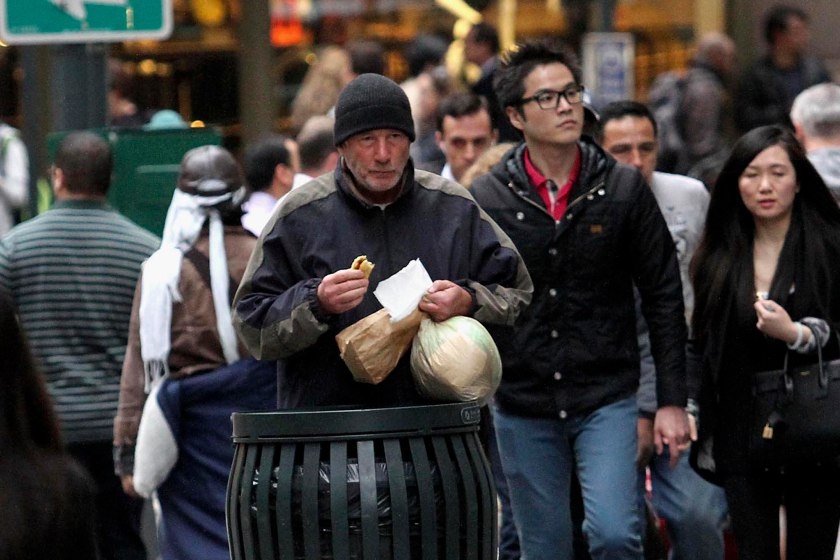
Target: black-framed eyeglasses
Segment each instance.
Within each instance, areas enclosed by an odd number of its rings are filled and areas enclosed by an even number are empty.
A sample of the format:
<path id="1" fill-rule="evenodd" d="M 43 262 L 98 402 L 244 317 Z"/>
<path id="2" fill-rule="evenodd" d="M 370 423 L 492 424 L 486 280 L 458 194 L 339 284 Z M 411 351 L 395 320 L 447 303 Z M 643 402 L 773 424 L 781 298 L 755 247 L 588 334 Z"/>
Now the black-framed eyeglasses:
<path id="1" fill-rule="evenodd" d="M 561 98 L 565 98 L 570 105 L 575 105 L 581 103 L 583 99 L 584 86 L 580 85 L 572 85 L 561 91 L 546 89 L 540 90 L 530 97 L 520 99 L 519 104 L 523 105 L 534 100 L 542 110 L 556 110 L 559 105 Z"/>

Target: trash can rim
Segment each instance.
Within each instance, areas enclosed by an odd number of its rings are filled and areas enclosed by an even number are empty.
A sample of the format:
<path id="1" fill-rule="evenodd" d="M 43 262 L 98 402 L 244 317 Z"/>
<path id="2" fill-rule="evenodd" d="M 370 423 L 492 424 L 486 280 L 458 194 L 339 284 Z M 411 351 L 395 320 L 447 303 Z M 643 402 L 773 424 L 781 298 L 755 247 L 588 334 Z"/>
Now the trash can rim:
<path id="1" fill-rule="evenodd" d="M 320 407 L 262 412 L 232 413 L 233 438 L 256 438 L 322 436 L 368 435 L 411 432 L 426 432 L 439 429 L 474 431 L 480 422 L 480 405 L 475 401 L 468 402 L 402 407 L 367 408 L 347 407 Z"/>

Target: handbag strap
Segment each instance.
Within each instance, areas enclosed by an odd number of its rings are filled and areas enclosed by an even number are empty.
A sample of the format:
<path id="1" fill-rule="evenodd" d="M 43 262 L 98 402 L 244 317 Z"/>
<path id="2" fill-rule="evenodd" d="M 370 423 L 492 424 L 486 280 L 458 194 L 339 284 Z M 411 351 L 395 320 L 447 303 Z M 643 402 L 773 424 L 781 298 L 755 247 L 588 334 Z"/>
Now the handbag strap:
<path id="1" fill-rule="evenodd" d="M 822 345 L 817 341 L 816 347 L 817 355 L 817 361 L 819 377 L 819 382 L 820 388 L 827 388 L 829 381 L 829 375 L 823 359 Z M 790 354 L 791 350 L 787 348 L 785 354 L 784 370 L 785 374 L 785 386 L 786 390 L 792 391 L 793 385 L 791 374 L 791 370 L 788 358 Z M 837 330 L 830 327 L 838 341 L 838 345 L 840 345 L 840 334 Z M 816 336 L 813 331 L 812 332 L 812 336 Z"/>
<path id="2" fill-rule="evenodd" d="M 209 258 L 204 253 L 193 247 L 184 254 L 184 257 L 191 262 L 208 288 L 212 291 L 212 289 Z M 229 305 L 233 302 L 236 291 L 238 287 L 238 283 L 229 276 L 229 299 L 228 303 Z"/>

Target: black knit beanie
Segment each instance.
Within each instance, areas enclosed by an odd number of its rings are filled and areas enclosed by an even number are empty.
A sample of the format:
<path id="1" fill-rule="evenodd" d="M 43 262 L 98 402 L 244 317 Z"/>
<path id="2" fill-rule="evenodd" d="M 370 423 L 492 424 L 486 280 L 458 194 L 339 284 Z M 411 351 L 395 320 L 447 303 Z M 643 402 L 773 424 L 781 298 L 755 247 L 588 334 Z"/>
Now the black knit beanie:
<path id="1" fill-rule="evenodd" d="M 400 86 L 385 76 L 370 73 L 360 75 L 348 84 L 341 92 L 335 107 L 334 143 L 337 147 L 353 135 L 370 130 L 387 128 L 403 131 L 413 142 L 415 138 L 414 125 L 408 98 Z"/>

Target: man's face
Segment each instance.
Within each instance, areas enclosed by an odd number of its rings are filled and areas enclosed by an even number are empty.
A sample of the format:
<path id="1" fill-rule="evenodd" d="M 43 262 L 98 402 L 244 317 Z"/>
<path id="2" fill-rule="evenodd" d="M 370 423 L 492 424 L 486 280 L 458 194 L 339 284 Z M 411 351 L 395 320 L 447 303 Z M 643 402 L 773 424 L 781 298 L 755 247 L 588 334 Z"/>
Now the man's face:
<path id="1" fill-rule="evenodd" d="M 362 196 L 373 203 L 391 202 L 396 194 L 393 190 L 399 183 L 409 158 L 409 139 L 404 132 L 394 129 L 376 129 L 354 135 L 338 147 L 339 154 L 344 157 L 346 163 L 353 176 Z"/>
<path id="2" fill-rule="evenodd" d="M 534 147 L 541 144 L 553 146 L 575 144 L 580 138 L 584 122 L 584 111 L 582 102 L 570 103 L 561 95 L 556 108 L 542 109 L 535 100 L 524 102 L 520 108 L 507 107 L 506 111 L 512 125 L 521 131 L 528 145 Z M 531 98 L 536 94 L 548 91 L 564 91 L 568 88 L 578 86 L 570 69 L 562 63 L 552 63 L 535 67 L 524 80 L 524 92 L 523 99 Z"/>
<path id="3" fill-rule="evenodd" d="M 476 41 L 475 37 L 475 33 L 472 29 L 464 38 L 464 58 L 471 63 L 481 65 L 488 56 L 487 49 L 481 44 Z"/>
<path id="4" fill-rule="evenodd" d="M 621 118 L 608 120 L 603 126 L 603 134 L 602 147 L 619 162 L 633 166 L 640 171 L 649 185 L 651 184 L 656 164 L 657 152 L 657 145 L 652 124 L 650 120 L 644 117 L 628 115 Z"/>
<path id="5" fill-rule="evenodd" d="M 793 15 L 787 18 L 787 28 L 777 36 L 777 43 L 787 48 L 792 52 L 801 55 L 806 52 L 810 39 L 810 33 L 808 23 L 795 15 Z"/>
<path id="6" fill-rule="evenodd" d="M 439 146 L 451 168 L 453 174 L 456 180 L 460 180 L 463 174 L 487 148 L 494 144 L 497 138 L 497 132 L 493 130 L 490 115 L 484 108 L 475 113 L 457 117 L 445 116 L 442 122 L 442 131 L 436 132 L 436 138 Z"/>

